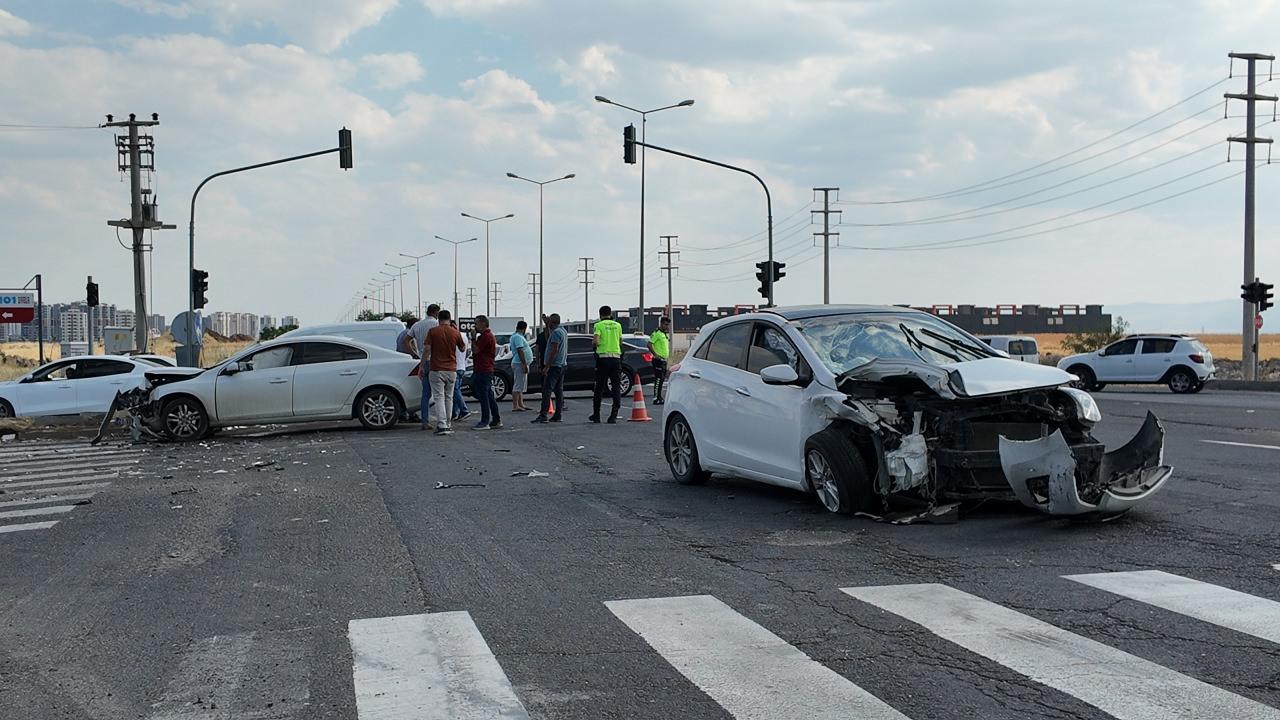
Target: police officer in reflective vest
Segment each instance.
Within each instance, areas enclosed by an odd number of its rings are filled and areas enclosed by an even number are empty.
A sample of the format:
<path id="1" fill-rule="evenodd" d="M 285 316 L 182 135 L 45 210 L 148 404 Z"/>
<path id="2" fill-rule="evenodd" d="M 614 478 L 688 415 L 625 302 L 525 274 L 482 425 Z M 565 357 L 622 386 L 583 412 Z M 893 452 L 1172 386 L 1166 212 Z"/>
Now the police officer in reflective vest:
<path id="1" fill-rule="evenodd" d="M 612 399 L 612 410 L 607 422 L 612 424 L 616 423 L 621 403 L 621 386 L 620 379 L 622 350 L 621 346 L 622 330 L 621 324 L 612 319 L 612 309 L 607 305 L 600 308 L 600 320 L 594 325 L 593 336 L 593 344 L 596 355 L 596 363 L 593 405 L 593 413 L 588 419 L 594 423 L 599 423 L 602 398 L 606 384 L 611 385 Z"/>

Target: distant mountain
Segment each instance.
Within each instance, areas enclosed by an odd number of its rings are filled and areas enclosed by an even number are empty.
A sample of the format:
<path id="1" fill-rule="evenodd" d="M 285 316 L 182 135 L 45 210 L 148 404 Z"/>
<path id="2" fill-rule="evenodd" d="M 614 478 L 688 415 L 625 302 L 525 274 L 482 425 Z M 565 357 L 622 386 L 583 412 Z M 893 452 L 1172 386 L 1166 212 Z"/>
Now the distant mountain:
<path id="1" fill-rule="evenodd" d="M 1178 304 L 1143 303 L 1104 305 L 1104 312 L 1121 317 L 1130 324 L 1131 332 L 1231 333 L 1239 333 L 1241 329 L 1241 302 L 1238 298 L 1197 303 Z M 1277 327 L 1263 329 L 1273 331 L 1280 330 L 1280 313 L 1273 313 Z"/>

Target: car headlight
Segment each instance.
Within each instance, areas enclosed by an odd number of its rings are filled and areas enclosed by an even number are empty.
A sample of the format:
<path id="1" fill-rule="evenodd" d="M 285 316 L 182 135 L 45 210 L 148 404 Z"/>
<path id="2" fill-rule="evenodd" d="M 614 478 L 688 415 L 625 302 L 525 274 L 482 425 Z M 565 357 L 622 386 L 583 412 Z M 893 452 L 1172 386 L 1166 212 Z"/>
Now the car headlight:
<path id="1" fill-rule="evenodd" d="M 1095 400 L 1089 393 L 1077 388 L 1063 387 L 1059 390 L 1072 399 L 1076 406 L 1078 418 L 1089 423 L 1096 423 L 1101 421 L 1102 417 L 1100 410 Z"/>

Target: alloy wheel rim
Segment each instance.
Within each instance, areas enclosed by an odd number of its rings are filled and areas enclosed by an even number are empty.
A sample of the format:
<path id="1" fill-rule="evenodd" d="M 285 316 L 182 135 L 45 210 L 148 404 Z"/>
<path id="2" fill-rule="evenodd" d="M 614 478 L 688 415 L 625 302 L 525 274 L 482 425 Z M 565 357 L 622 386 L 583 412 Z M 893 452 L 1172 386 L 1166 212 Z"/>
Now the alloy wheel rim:
<path id="1" fill-rule="evenodd" d="M 394 404 L 386 394 L 378 393 L 366 398 L 363 409 L 363 415 L 367 422 L 376 426 L 382 426 L 387 424 L 395 417 Z"/>
<path id="2" fill-rule="evenodd" d="M 687 474 L 691 466 L 692 451 L 691 442 L 691 435 L 686 425 L 681 422 L 674 422 L 671 427 L 669 447 L 669 460 L 678 474 L 682 476 Z"/>
<path id="3" fill-rule="evenodd" d="M 1183 391 L 1189 388 L 1191 384 L 1190 381 L 1185 373 L 1178 373 L 1173 376 L 1171 383 L 1175 390 Z"/>
<path id="4" fill-rule="evenodd" d="M 186 403 L 180 403 L 170 412 L 166 420 L 168 429 L 175 435 L 179 437 L 186 437 L 195 433 L 199 426 L 199 413 L 190 405 Z"/>
<path id="5" fill-rule="evenodd" d="M 496 374 L 492 379 L 491 391 L 495 398 L 500 398 L 506 394 L 506 389 L 505 380 Z"/>
<path id="6" fill-rule="evenodd" d="M 830 466 L 820 452 L 812 450 L 808 453 L 807 462 L 811 483 L 820 501 L 828 511 L 834 512 L 838 510 L 840 501 L 839 490 Z"/>

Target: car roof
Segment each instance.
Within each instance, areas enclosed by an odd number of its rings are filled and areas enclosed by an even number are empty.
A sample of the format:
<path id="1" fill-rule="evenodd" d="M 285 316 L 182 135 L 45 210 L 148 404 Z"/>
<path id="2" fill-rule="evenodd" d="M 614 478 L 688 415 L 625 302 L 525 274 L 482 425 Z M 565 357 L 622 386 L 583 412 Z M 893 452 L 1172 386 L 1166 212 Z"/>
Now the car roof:
<path id="1" fill-rule="evenodd" d="M 903 312 L 916 313 L 922 312 L 911 307 L 897 306 L 852 304 L 854 305 L 812 305 L 766 308 L 758 309 L 757 313 L 777 315 L 789 321 L 809 318 L 830 316 L 894 312 L 899 313 Z"/>
<path id="2" fill-rule="evenodd" d="M 339 330 L 347 332 L 360 330 L 365 331 L 373 331 L 400 330 L 404 329 L 404 323 L 394 317 L 376 321 L 364 321 L 349 323 L 342 323 L 319 325 L 297 328 L 284 333 L 280 337 L 288 336 L 295 337 L 299 336 L 330 335 Z"/>
<path id="3" fill-rule="evenodd" d="M 122 355 L 105 355 L 79 355 L 60 358 L 56 360 L 51 360 L 39 367 L 43 367 L 56 362 L 86 359 L 132 361 L 136 358 Z"/>
<path id="4" fill-rule="evenodd" d="M 282 335 L 276 338 L 244 348 L 247 350 L 251 347 L 265 348 L 283 344 L 302 342 L 313 342 L 326 341 L 358 346 L 362 348 L 369 348 L 392 353 L 397 353 L 394 350 L 349 337 L 338 335 L 303 335 L 288 337 Z"/>
<path id="5" fill-rule="evenodd" d="M 998 339 L 1002 340 L 1006 339 L 1011 340 L 1035 340 L 1034 336 L 1028 335 L 976 335 L 981 339 L 990 339 L 994 340 Z"/>

